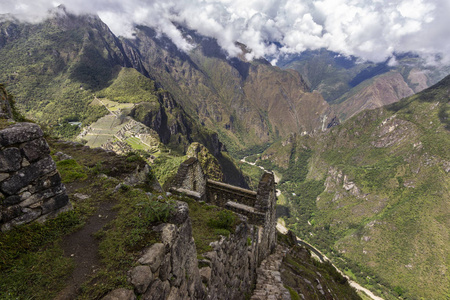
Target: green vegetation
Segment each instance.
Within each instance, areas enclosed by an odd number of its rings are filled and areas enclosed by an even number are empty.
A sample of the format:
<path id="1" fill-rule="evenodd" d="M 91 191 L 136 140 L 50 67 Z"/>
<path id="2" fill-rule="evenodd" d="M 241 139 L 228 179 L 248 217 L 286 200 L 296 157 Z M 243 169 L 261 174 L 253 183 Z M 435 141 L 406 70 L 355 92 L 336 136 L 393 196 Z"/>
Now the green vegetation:
<path id="1" fill-rule="evenodd" d="M 198 255 L 212 250 L 210 243 L 219 239 L 221 235 L 226 236 L 233 232 L 235 227 L 238 223 L 238 218 L 232 212 L 219 207 L 198 202 L 194 200 L 186 197 L 182 200 L 187 202 L 189 206 L 189 214 L 191 219 L 193 230 L 193 235 Z"/>
<path id="2" fill-rule="evenodd" d="M 158 194 L 149 197 L 143 190 L 124 185 L 117 189 L 119 181 L 145 162 L 137 154 L 132 154 L 127 157 L 112 156 L 105 152 L 86 149 L 68 144 L 51 141 L 52 152 L 61 151 L 75 158 L 57 162 L 57 167 L 67 188 L 74 209 L 42 224 L 34 223 L 20 226 L 15 229 L 0 235 L 0 299 L 47 299 L 55 297 L 65 286 L 76 265 L 74 258 L 70 257 L 70 253 L 63 253 L 63 240 L 67 239 L 72 232 L 85 230 L 85 223 L 89 220 L 92 227 L 93 218 L 102 220 L 99 212 L 114 205 L 114 210 L 109 213 L 111 217 L 104 220 L 105 226 L 95 234 L 98 244 L 99 260 L 96 273 L 87 279 L 81 287 L 79 299 L 94 299 L 102 297 L 106 292 L 117 287 L 129 287 L 126 278 L 126 273 L 133 265 L 144 247 L 159 241 L 158 235 L 152 231 L 153 225 L 167 221 L 175 205 L 170 197 L 157 198 Z M 75 192 L 90 196 L 82 200 L 74 196 Z M 97 176 L 104 173 L 112 177 Z"/>
<path id="3" fill-rule="evenodd" d="M 290 249 L 283 260 L 281 270 L 281 276 L 284 283 L 290 294 L 292 299 L 300 299 L 299 294 L 302 294 L 305 299 L 315 299 L 319 293 L 323 294 L 325 299 L 329 297 L 328 293 L 332 293 L 333 297 L 337 299 L 361 299 L 357 294 L 355 290 L 350 287 L 346 278 L 341 275 L 329 262 L 322 263 L 312 258 L 310 252 L 306 249 L 296 244 L 292 236 L 286 235 L 278 234 L 278 242 Z M 310 284 L 312 282 L 316 283 L 314 285 Z M 319 292 L 319 285 L 321 290 Z"/>
<path id="4" fill-rule="evenodd" d="M 130 287 L 127 281 L 126 273 L 133 265 L 139 256 L 142 249 L 154 243 L 159 242 L 159 236 L 152 230 L 152 226 L 158 223 L 167 222 L 169 215 L 174 210 L 174 205 L 170 199 L 157 200 L 155 195 L 151 200 L 144 192 L 131 188 L 122 188 L 113 196 L 119 199 L 117 206 L 114 208 L 118 210 L 116 218 L 106 225 L 103 229 L 96 233 L 96 237 L 100 240 L 99 247 L 99 253 L 101 258 L 102 268 L 91 277 L 83 284 L 82 289 L 81 298 L 88 299 L 99 298 L 110 290 L 119 287 Z"/>
<path id="5" fill-rule="evenodd" d="M 246 182 L 248 182 L 249 186 L 252 190 L 256 190 L 258 186 L 259 182 L 264 171 L 260 168 L 257 166 L 250 165 L 246 163 L 240 162 L 239 162 L 238 166 L 246 178 Z"/>
<path id="6" fill-rule="evenodd" d="M 50 220 L 44 224 L 35 223 L 23 226 L 0 235 L 0 298 L 5 299 L 13 299 L 19 297 L 22 299 L 30 298 L 45 299 L 56 293 L 53 289 L 61 289 L 64 285 L 64 279 L 68 278 L 73 268 L 73 264 L 70 259 L 62 256 L 62 250 L 58 245 L 61 237 L 75 230 L 83 225 L 83 218 L 80 217 L 80 212 L 75 210 L 70 212 L 61 214 L 57 218 Z"/>
<path id="7" fill-rule="evenodd" d="M 290 174 L 298 178 L 291 181 L 285 180 L 278 186 L 286 196 L 290 211 L 290 218 L 285 218 L 288 227 L 300 237 L 310 242 L 333 259 L 334 263 L 349 274 L 352 278 L 386 299 L 418 299 L 423 298 L 444 299 L 450 282 L 443 278 L 439 270 L 448 264 L 443 253 L 450 251 L 450 245 L 442 233 L 449 231 L 448 224 L 441 218 L 448 213 L 445 199 L 449 199 L 449 182 L 445 170 L 450 158 L 450 139 L 442 111 L 448 111 L 450 104 L 442 99 L 448 99 L 448 82 L 444 82 L 431 89 L 382 109 L 363 112 L 327 133 L 316 137 L 316 141 L 297 140 L 290 158 L 288 170 L 298 168 Z M 312 150 L 308 154 L 309 158 L 296 166 L 291 158 L 301 157 L 304 146 Z M 273 161 L 282 162 L 286 153 L 269 149 L 263 155 L 273 154 Z M 281 169 L 284 177 L 288 172 Z"/>
<path id="8" fill-rule="evenodd" d="M 162 185 L 160 186 L 164 186 L 169 183 L 170 183 L 171 179 L 175 176 L 181 163 L 187 159 L 186 155 L 178 157 L 162 154 L 155 161 L 153 167 L 154 172 L 158 181 Z"/>
<path id="9" fill-rule="evenodd" d="M 88 178 L 88 176 L 86 170 L 73 159 L 69 159 L 67 160 L 63 160 L 56 163 L 58 170 L 60 173 L 62 178 L 62 182 L 64 183 L 68 183 L 72 182 L 76 180 L 84 180 Z"/>
<path id="10" fill-rule="evenodd" d="M 112 84 L 97 93 L 97 97 L 104 98 L 121 103 L 129 103 L 152 102 L 158 101 L 154 82 L 140 73 L 136 70 L 132 68 L 122 68 L 112 82 Z"/>
<path id="11" fill-rule="evenodd" d="M 298 152 L 294 146 L 291 151 L 291 156 L 289 160 L 289 166 L 285 172 L 283 172 L 283 177 L 281 183 L 289 181 L 299 183 L 305 180 L 308 173 L 308 161 L 312 154 L 311 150 L 300 149 Z M 280 170 L 277 167 L 276 170 Z"/>

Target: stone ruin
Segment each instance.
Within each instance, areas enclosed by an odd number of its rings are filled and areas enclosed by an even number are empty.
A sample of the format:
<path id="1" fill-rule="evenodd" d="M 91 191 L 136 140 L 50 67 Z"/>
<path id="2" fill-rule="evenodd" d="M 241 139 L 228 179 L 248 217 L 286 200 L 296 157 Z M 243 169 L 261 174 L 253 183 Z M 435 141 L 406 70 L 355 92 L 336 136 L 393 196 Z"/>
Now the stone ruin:
<path id="1" fill-rule="evenodd" d="M 54 162 L 50 154 L 49 146 L 44 138 L 41 128 L 37 124 L 23 122 L 19 123 L 14 122 L 7 94 L 0 85 L 0 121 L 7 125 L 0 127 L 0 226 L 2 231 L 6 231 L 16 226 L 34 221 L 43 222 L 48 218 L 56 216 L 60 212 L 71 209 L 71 205 Z"/>
<path id="2" fill-rule="evenodd" d="M 275 210 L 276 200 L 274 175 L 267 172 L 263 175 L 256 192 L 208 179 L 203 171 L 197 158 L 192 157 L 181 164 L 170 191 L 234 211 L 239 214 L 242 220 L 228 237 L 223 236 L 218 240 L 210 243 L 211 250 L 198 255 L 192 233 L 192 226 L 187 203 L 178 200 L 176 211 L 169 221 L 152 228 L 161 234 L 161 242 L 151 245 L 144 250 L 135 267 L 128 271 L 128 282 L 134 286 L 133 290 L 121 288 L 111 291 L 102 300 L 123 299 L 154 299 L 155 294 L 160 299 L 250 299 L 268 299 L 259 297 L 261 293 L 260 289 L 265 287 L 266 281 L 271 283 L 271 288 L 264 292 L 274 299 L 289 299 L 288 291 L 283 288 L 279 273 L 275 270 L 265 271 L 259 267 L 269 264 L 274 265 L 273 259 L 269 259 L 277 246 Z M 265 272 L 278 277 L 281 288 L 277 288 L 273 283 L 260 276 Z M 252 295 L 254 289 L 256 294 Z"/>
<path id="3" fill-rule="evenodd" d="M 191 157 L 181 164 L 175 177 L 172 183 L 171 191 L 178 194 L 183 194 L 201 201 L 228 209 L 238 214 L 246 221 L 253 226 L 258 233 L 258 255 L 257 260 L 258 264 L 274 250 L 276 246 L 276 201 L 275 180 L 272 173 L 265 172 L 260 180 L 257 191 L 248 190 L 239 187 L 208 179 L 207 175 L 203 171 L 200 163 L 197 158 Z"/>

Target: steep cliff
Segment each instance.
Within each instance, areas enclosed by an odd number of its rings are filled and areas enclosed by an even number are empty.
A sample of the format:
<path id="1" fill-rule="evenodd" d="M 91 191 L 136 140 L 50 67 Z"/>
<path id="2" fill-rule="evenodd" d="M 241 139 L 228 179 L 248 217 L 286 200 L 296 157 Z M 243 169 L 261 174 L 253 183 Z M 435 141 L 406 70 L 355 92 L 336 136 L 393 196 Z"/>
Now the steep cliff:
<path id="1" fill-rule="evenodd" d="M 284 71 L 271 65 L 264 60 L 249 62 L 239 58 L 227 59 L 214 39 L 206 38 L 185 29 L 185 34 L 190 36 L 195 48 L 188 53 L 182 52 L 167 38 L 146 27 L 138 27 L 136 39 L 124 41 L 126 54 L 131 55 L 136 48 L 140 54 L 135 67 L 143 66 L 150 76 L 171 92 L 190 114 L 195 114 L 203 124 L 216 131 L 232 150 L 272 141 L 278 137 L 293 132 L 310 132 L 321 130 L 333 116 L 331 109 L 319 94 L 311 94 L 301 76 L 296 71 Z"/>

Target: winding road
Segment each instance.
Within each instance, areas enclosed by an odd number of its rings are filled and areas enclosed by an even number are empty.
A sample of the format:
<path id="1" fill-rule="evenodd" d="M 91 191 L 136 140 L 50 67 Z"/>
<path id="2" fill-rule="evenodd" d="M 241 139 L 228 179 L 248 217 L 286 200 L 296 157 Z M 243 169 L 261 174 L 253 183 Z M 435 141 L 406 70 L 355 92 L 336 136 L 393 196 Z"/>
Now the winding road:
<path id="1" fill-rule="evenodd" d="M 340 270 L 322 253 L 316 248 L 310 244 L 303 240 L 297 237 L 297 243 L 309 249 L 312 253 L 312 255 L 317 257 L 322 262 L 326 261 L 330 262 L 337 271 L 348 280 L 349 284 L 355 289 L 359 291 L 363 292 L 369 297 L 374 300 L 384 300 L 384 299 L 374 294 L 369 290 L 363 287 L 356 282 L 352 280 Z M 279 221 L 277 224 L 277 229 L 280 233 L 285 234 L 288 232 L 288 229 L 282 224 Z M 267 172 L 272 173 L 264 168 L 264 167 L 256 165 L 257 164 L 246 161 L 247 156 L 240 160 L 241 162 L 256 166 Z M 273 171 L 275 181 L 277 184 L 280 178 Z M 277 197 L 281 195 L 281 191 L 277 188 L 276 193 Z"/>

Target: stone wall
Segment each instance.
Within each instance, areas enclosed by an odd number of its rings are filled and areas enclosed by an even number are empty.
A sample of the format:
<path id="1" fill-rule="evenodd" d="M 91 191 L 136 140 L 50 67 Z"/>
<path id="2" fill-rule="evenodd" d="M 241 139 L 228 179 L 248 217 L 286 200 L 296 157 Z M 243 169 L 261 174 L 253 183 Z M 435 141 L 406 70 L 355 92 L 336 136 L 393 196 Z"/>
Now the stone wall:
<path id="1" fill-rule="evenodd" d="M 266 172 L 262 177 L 256 192 L 207 179 L 203 172 L 197 159 L 190 158 L 181 164 L 173 183 L 172 192 L 182 193 L 195 198 L 233 211 L 239 214 L 243 222 L 236 228 L 235 233 L 211 244 L 214 250 L 202 255 L 206 258 L 200 262 L 205 266 L 199 270 L 205 287 L 208 299 L 243 299 L 246 294 L 250 296 L 256 280 L 256 269 L 276 248 L 276 196 L 274 175 Z"/>
<path id="2" fill-rule="evenodd" d="M 17 123 L 0 130 L 0 224 L 2 232 L 16 226 L 34 221 L 44 221 L 60 212 L 71 208 L 68 197 L 65 192 L 65 188 L 57 171 L 55 163 L 49 154 L 50 152 L 48 145 L 39 126 L 32 123 Z"/>
<path id="3" fill-rule="evenodd" d="M 111 292 L 104 299 L 153 299 L 243 299 L 252 295 L 252 290 L 256 281 L 256 272 L 261 256 L 260 246 L 263 235 L 263 227 L 242 222 L 236 226 L 233 234 L 211 243 L 213 250 L 205 253 L 198 257 L 192 235 L 192 227 L 187 204 L 183 202 L 178 202 L 176 212 L 172 217 L 169 223 L 165 223 L 152 228 L 161 234 L 161 242 L 152 245 L 143 251 L 137 262 L 138 265 L 128 271 L 128 280 L 135 288 L 131 290 L 118 289 Z"/>
<path id="4" fill-rule="evenodd" d="M 180 193 L 184 193 L 199 200 L 205 200 L 206 194 L 206 190 L 207 178 L 203 171 L 200 163 L 197 158 L 191 157 L 182 163 L 181 163 L 176 175 L 172 183 L 172 191 Z"/>
<path id="5" fill-rule="evenodd" d="M 276 231 L 276 202 L 275 183 L 273 174 L 266 172 L 262 177 L 257 192 L 208 179 L 203 171 L 200 163 L 195 157 L 191 157 L 181 164 L 175 177 L 172 183 L 171 191 L 180 194 L 185 194 L 189 196 L 217 206 L 226 208 L 246 217 L 249 223 L 273 229 L 269 235 L 269 244 L 273 245 L 271 248 L 275 247 L 273 241 Z"/>
<path id="6" fill-rule="evenodd" d="M 220 207 L 224 207 L 228 201 L 238 202 L 247 206 L 254 207 L 256 203 L 257 193 L 253 191 L 234 186 L 220 182 L 215 181 L 208 179 L 206 188 L 207 192 L 207 198 L 209 202 Z"/>

